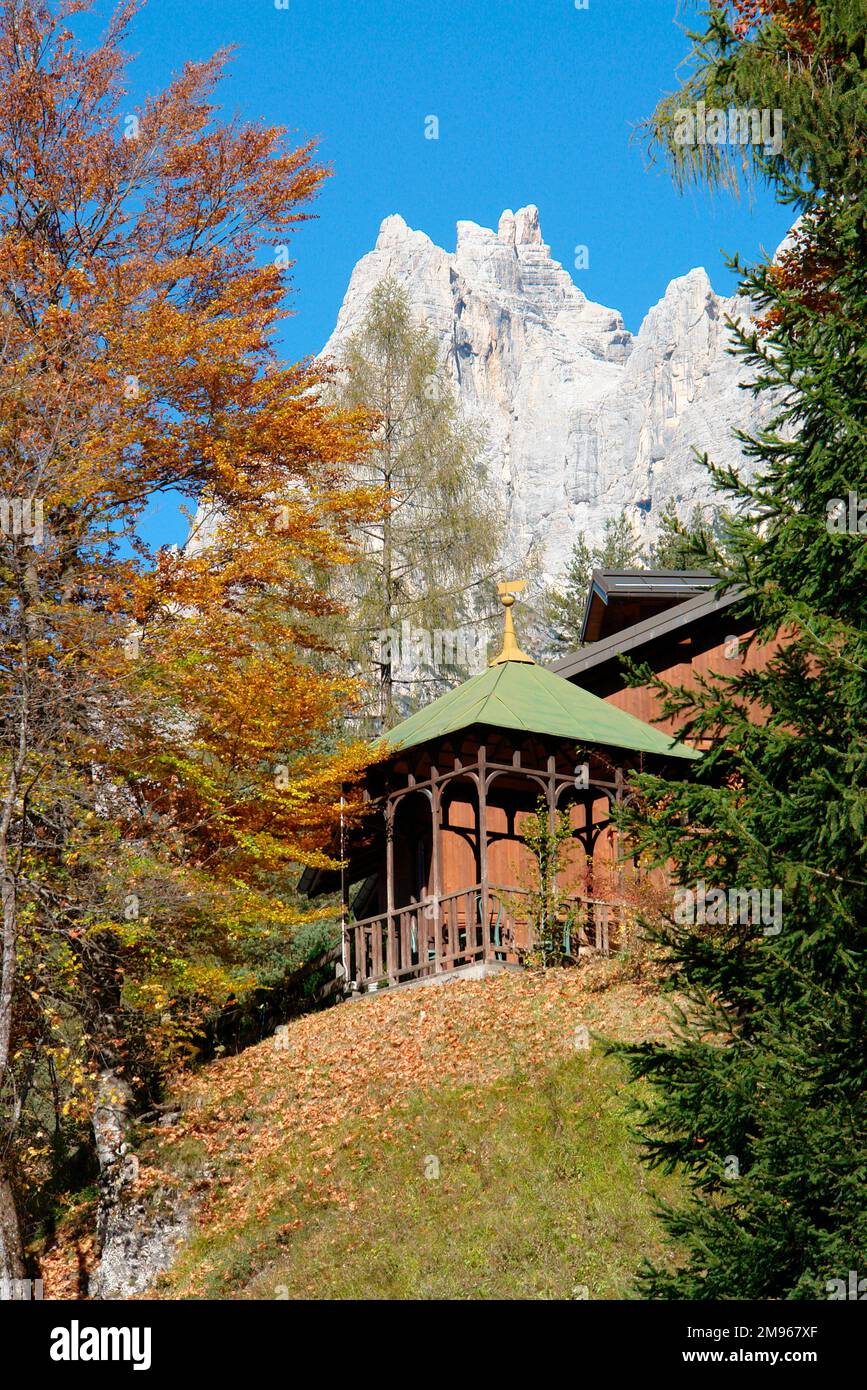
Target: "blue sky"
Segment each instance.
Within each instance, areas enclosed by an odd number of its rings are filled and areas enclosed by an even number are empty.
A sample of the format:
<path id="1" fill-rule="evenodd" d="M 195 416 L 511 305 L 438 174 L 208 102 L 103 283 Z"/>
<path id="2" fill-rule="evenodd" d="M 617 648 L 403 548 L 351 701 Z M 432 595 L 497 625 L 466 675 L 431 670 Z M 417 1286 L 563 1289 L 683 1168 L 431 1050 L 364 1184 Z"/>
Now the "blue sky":
<path id="1" fill-rule="evenodd" d="M 723 252 L 740 251 L 750 257 L 775 248 L 787 230 L 789 214 L 764 193 L 751 205 L 701 191 L 678 195 L 664 170 L 648 167 L 645 150 L 630 137 L 636 124 L 677 81 L 677 68 L 689 45 L 681 24 L 696 17 L 691 5 L 678 16 L 678 0 L 590 0 L 585 10 L 570 0 L 289 0 L 284 9 L 272 0 L 149 0 L 134 27 L 131 105 L 162 86 L 187 58 L 202 58 L 226 44 L 238 47 L 220 98 L 225 112 L 284 125 L 300 140 L 318 136 L 320 156 L 335 172 L 316 204 L 318 219 L 300 227 L 293 242 L 296 315 L 287 324 L 282 342 L 291 359 L 319 350 L 331 331 L 352 267 L 373 244 L 382 218 L 395 211 L 451 251 L 458 218 L 495 226 L 503 208 L 538 204 L 544 240 L 590 298 L 620 310 L 632 331 L 672 278 L 703 264 L 717 290 L 730 293 L 734 283 L 723 266 Z M 181 540 L 183 531 L 166 503 L 148 528 L 151 539 Z M 575 247 L 588 246 L 589 268 L 574 270 Z M 439 139 L 425 139 L 425 119 L 438 117 Z M 100 0 L 93 18 L 106 16 L 112 6 Z"/>

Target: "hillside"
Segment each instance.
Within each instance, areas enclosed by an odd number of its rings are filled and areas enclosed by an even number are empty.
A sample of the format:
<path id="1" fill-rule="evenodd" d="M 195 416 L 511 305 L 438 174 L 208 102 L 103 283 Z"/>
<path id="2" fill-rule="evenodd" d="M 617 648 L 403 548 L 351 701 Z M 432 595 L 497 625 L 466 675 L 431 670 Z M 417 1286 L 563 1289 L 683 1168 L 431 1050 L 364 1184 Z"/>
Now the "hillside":
<path id="1" fill-rule="evenodd" d="M 149 1296 L 229 1298 L 597 1298 L 623 1296 L 641 1256 L 663 1254 L 653 1195 L 672 1186 L 643 1172 L 627 1139 L 623 1073 L 594 1040 L 586 1050 L 584 1029 L 623 1039 L 657 1038 L 666 1032 L 666 1006 L 654 990 L 621 979 L 617 962 L 599 962 L 579 971 L 515 974 L 375 996 L 298 1019 L 270 1041 L 210 1065 L 178 1086 L 179 1120 L 172 1127 L 149 1130 L 141 1149 L 141 1191 L 175 1189 L 199 1202 L 195 1234 Z"/>

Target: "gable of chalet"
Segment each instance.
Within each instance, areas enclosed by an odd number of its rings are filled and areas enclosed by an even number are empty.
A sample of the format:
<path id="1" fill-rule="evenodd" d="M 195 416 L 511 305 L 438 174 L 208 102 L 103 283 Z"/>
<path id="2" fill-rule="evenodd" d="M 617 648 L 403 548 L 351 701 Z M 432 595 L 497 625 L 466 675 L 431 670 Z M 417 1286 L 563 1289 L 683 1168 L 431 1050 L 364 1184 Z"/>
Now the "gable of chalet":
<path id="1" fill-rule="evenodd" d="M 584 631 L 606 633 L 551 665 L 551 671 L 622 710 L 668 733 L 680 732 L 678 719 L 660 720 L 661 706 L 659 694 L 649 685 L 629 686 L 621 658 L 648 665 L 655 676 L 670 684 L 692 688 L 703 678 L 763 668 L 778 648 L 777 641 L 760 646 L 749 641 L 756 625 L 742 606 L 742 591 L 736 588 L 720 595 L 716 578 L 704 572 L 686 571 L 678 584 L 673 571 L 601 571 L 595 571 L 585 609 Z M 637 621 L 630 620 L 637 607 L 647 614 Z"/>

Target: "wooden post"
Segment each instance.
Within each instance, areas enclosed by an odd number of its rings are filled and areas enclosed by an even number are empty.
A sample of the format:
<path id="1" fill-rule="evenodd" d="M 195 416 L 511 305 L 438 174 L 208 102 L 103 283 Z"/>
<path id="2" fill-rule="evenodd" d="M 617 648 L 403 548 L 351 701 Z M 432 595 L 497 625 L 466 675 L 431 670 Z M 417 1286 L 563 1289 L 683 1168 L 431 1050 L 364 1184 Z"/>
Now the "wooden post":
<path id="1" fill-rule="evenodd" d="M 486 746 L 483 742 L 479 750 L 478 764 L 478 842 L 481 902 L 483 962 L 491 958 L 490 925 L 490 901 L 488 875 L 487 778 Z"/>
<path id="2" fill-rule="evenodd" d="M 390 985 L 397 982 L 396 972 L 400 967 L 399 950 L 400 924 L 401 914 L 387 917 L 386 958 L 386 971 Z"/>
<path id="3" fill-rule="evenodd" d="M 619 897 L 623 899 L 625 891 L 625 867 L 621 852 L 622 847 L 620 830 L 619 826 L 615 827 L 614 846 L 617 868 L 617 878 Z M 622 806 L 623 798 L 623 773 L 622 768 L 619 764 L 615 773 L 615 801 L 618 807 Z"/>
<path id="4" fill-rule="evenodd" d="M 387 969 L 390 980 L 394 969 L 392 944 L 394 904 L 394 828 L 396 804 L 389 799 L 386 803 L 385 815 L 386 819 L 386 919 L 387 941 Z M 381 945 L 377 954 L 381 954 Z"/>
<path id="5" fill-rule="evenodd" d="M 440 899 L 442 891 L 441 872 L 441 830 L 442 794 L 438 782 L 438 771 L 432 763 L 431 770 L 432 842 L 432 908 L 434 915 L 434 970 L 436 974 L 441 971 L 442 943 L 442 924 L 440 908 Z"/>
<path id="6" fill-rule="evenodd" d="M 547 797 L 549 817 L 549 831 L 553 837 L 556 823 L 556 758 L 554 754 L 549 754 L 547 760 L 548 781 L 547 786 Z M 555 938 L 555 926 L 553 921 L 546 921 L 546 927 L 549 941 L 553 942 Z M 558 871 L 554 876 L 553 888 L 555 896 L 559 893 L 560 883 L 560 875 Z M 546 917 L 552 909 L 549 902 L 546 908 Z M 531 940 L 530 947 L 535 944 Z"/>
<path id="7" fill-rule="evenodd" d="M 459 948 L 459 921 L 458 902 L 457 898 L 449 896 L 448 900 L 446 916 L 449 928 L 448 955 L 451 959 L 451 968 L 456 967 Z"/>

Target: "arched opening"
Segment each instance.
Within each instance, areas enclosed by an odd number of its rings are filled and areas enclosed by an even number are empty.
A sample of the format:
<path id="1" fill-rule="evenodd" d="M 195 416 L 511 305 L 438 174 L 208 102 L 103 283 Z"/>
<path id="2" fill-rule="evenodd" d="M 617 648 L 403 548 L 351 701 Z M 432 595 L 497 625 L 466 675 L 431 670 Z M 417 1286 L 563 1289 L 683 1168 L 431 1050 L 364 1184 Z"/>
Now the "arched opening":
<path id="1" fill-rule="evenodd" d="M 394 811 L 393 830 L 394 888 L 394 908 L 401 908 L 422 902 L 432 891 L 433 828 L 431 800 L 424 792 L 409 792 L 397 800 Z"/>

